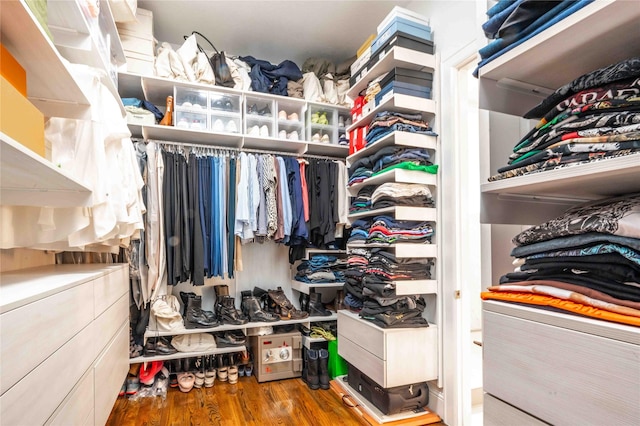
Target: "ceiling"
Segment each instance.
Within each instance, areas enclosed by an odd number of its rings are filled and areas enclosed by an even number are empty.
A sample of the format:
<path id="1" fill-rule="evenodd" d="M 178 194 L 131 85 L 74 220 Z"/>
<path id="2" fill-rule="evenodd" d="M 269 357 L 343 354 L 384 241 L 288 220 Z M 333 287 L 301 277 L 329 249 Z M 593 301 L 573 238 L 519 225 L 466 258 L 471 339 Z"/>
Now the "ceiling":
<path id="1" fill-rule="evenodd" d="M 138 7 L 152 11 L 154 20 L 154 36 L 160 42 L 166 41 L 176 45 L 182 44 L 184 35 L 197 31 L 205 35 L 218 49 L 232 55 L 253 56 L 276 64 L 286 59 L 292 60 L 301 67 L 308 57 L 325 58 L 339 64 L 355 56 L 356 51 L 369 36 L 376 32 L 376 27 L 394 6 L 405 6 L 411 1 L 381 1 L 373 0 L 329 1 L 323 0 L 275 1 L 262 1 L 148 0 L 138 0 Z"/>

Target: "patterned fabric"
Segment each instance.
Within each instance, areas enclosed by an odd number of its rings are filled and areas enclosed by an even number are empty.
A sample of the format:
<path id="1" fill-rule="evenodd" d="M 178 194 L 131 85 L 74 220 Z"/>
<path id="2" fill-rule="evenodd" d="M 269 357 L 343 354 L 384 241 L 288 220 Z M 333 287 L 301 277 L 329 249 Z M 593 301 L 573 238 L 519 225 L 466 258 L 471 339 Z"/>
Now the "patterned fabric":
<path id="1" fill-rule="evenodd" d="M 551 239 L 561 236 L 581 234 L 589 232 L 599 232 L 635 238 L 640 238 L 640 193 L 596 201 L 572 208 L 563 215 L 555 219 L 528 229 L 514 237 L 513 242 L 518 246 Z"/>
<path id="2" fill-rule="evenodd" d="M 640 253 L 627 247 L 622 246 L 615 244 L 598 244 L 589 247 L 555 251 L 536 254 L 527 257 L 527 259 L 549 258 L 560 257 L 591 256 L 589 255 L 616 253 L 637 264 L 640 266 Z"/>
<path id="3" fill-rule="evenodd" d="M 276 175 L 274 161 L 274 157 L 271 155 L 265 155 L 264 157 L 262 174 L 263 178 L 263 184 L 265 191 L 267 206 L 267 236 L 270 238 L 274 236 L 277 229 L 277 217 L 276 184 Z"/>
<path id="4" fill-rule="evenodd" d="M 581 76 L 561 87 L 535 107 L 525 114 L 523 118 L 533 118 L 542 117 L 551 109 L 566 97 L 579 92 L 583 90 L 604 85 L 613 82 L 640 76 L 640 57 L 636 57 L 627 59 L 615 64 L 592 71 Z"/>

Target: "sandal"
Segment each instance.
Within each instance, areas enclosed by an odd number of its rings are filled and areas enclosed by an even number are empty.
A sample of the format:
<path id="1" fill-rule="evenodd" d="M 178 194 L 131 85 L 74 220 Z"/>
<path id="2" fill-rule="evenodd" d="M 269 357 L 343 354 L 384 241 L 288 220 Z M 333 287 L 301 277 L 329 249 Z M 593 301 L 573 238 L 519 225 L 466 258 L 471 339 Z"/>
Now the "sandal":
<path id="1" fill-rule="evenodd" d="M 193 388 L 195 381 L 195 377 L 193 373 L 187 372 L 178 373 L 177 377 L 180 391 L 185 392 L 189 392 Z"/>
<path id="2" fill-rule="evenodd" d="M 237 383 L 239 374 L 237 366 L 233 365 L 228 368 L 228 380 L 230 384 L 235 384 Z"/>

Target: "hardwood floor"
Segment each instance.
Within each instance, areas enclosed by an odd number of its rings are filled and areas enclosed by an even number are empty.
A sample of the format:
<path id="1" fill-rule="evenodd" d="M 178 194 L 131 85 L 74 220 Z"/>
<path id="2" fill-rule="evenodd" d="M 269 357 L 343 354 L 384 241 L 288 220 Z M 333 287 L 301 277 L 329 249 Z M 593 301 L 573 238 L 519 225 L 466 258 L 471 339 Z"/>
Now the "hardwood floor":
<path id="1" fill-rule="evenodd" d="M 269 382 L 259 384 L 254 375 L 250 377 L 240 377 L 238 383 L 234 385 L 217 381 L 212 388 L 193 389 L 188 393 L 181 392 L 177 389 L 169 389 L 165 400 L 159 397 L 138 398 L 134 400 L 123 397 L 118 398 L 107 423 L 108 426 L 213 425 L 308 425 L 312 426 L 325 425 L 358 425 L 362 424 L 354 414 L 343 405 L 339 397 L 332 390 L 310 390 L 301 379 L 292 379 Z"/>

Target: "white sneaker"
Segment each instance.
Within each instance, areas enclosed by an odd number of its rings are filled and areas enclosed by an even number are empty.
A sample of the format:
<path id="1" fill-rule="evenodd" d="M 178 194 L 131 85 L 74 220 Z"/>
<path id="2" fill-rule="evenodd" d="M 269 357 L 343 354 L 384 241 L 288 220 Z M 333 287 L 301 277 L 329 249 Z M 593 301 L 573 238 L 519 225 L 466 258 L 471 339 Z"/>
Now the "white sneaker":
<path id="1" fill-rule="evenodd" d="M 259 136 L 260 134 L 260 130 L 258 126 L 257 125 L 250 127 L 248 134 L 251 136 Z"/>
<path id="2" fill-rule="evenodd" d="M 237 128 L 236 124 L 234 120 L 231 120 L 227 123 L 226 127 L 226 131 L 229 133 L 237 133 Z"/>
<path id="3" fill-rule="evenodd" d="M 190 127 L 195 130 L 200 130 L 204 129 L 204 126 L 202 122 L 198 119 L 194 119 Z"/>
<path id="4" fill-rule="evenodd" d="M 261 137 L 268 137 L 270 136 L 269 131 L 269 129 L 267 125 L 262 125 L 259 130 L 259 133 Z"/>
<path id="5" fill-rule="evenodd" d="M 224 125 L 221 119 L 216 119 L 212 127 L 212 130 L 218 132 L 224 132 Z"/>
<path id="6" fill-rule="evenodd" d="M 324 134 L 321 139 L 321 142 L 324 143 L 330 143 L 330 139 L 328 135 L 326 134 Z"/>
<path id="7" fill-rule="evenodd" d="M 285 130 L 281 130 L 279 133 L 279 138 L 281 139 L 285 139 L 287 138 L 287 134 Z"/>
<path id="8" fill-rule="evenodd" d="M 299 117 L 297 113 L 294 112 L 288 116 L 288 120 L 293 121 L 299 121 Z"/>
<path id="9" fill-rule="evenodd" d="M 343 116 L 339 116 L 338 122 L 338 126 L 340 127 L 344 127 L 345 125 L 344 118 Z"/>
<path id="10" fill-rule="evenodd" d="M 321 138 L 319 133 L 315 133 L 312 137 L 312 139 L 311 137 L 312 142 L 320 142 Z"/>
<path id="11" fill-rule="evenodd" d="M 285 110 L 280 110 L 278 114 L 278 119 L 281 120 L 287 120 L 287 114 Z"/>
<path id="12" fill-rule="evenodd" d="M 298 132 L 296 131 L 292 131 L 288 136 L 287 138 L 291 140 L 299 140 Z"/>

